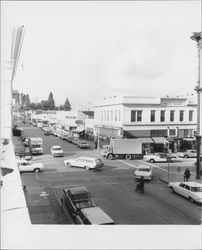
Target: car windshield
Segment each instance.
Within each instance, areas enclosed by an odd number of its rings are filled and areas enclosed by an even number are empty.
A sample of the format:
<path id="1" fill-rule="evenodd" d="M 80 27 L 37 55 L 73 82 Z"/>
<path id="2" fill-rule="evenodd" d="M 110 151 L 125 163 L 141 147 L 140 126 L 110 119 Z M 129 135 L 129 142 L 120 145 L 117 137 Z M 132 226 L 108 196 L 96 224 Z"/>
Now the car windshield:
<path id="1" fill-rule="evenodd" d="M 149 172 L 151 170 L 148 168 L 138 168 L 138 172 L 139 171 Z"/>
<path id="2" fill-rule="evenodd" d="M 191 187 L 191 191 L 194 192 L 202 192 L 202 187 Z"/>
<path id="3" fill-rule="evenodd" d="M 61 150 L 61 147 L 57 146 L 59 147 L 54 147 L 53 150 Z"/>
<path id="4" fill-rule="evenodd" d="M 32 145 L 32 148 L 40 148 L 42 146 L 38 145 Z"/>
<path id="5" fill-rule="evenodd" d="M 79 194 L 74 194 L 72 197 L 73 200 L 75 201 L 84 200 L 88 200 L 90 197 L 88 193 L 81 193 Z"/>

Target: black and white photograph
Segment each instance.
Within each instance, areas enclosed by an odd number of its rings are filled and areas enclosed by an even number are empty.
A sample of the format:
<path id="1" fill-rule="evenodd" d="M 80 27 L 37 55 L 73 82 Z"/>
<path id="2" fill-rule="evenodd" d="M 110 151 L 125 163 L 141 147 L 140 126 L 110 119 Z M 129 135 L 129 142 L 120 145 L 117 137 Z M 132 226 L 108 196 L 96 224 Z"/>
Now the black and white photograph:
<path id="1" fill-rule="evenodd" d="M 1 208 L 1 249 L 19 249 L 24 250 L 47 249 L 108 249 L 189 250 L 202 249 L 201 229 L 202 217 L 202 169 L 201 165 L 202 153 L 202 86 L 201 82 L 202 62 L 201 0 L 178 0 L 84 1 L 10 1 L 2 0 L 1 5 L 1 162 L 0 170 Z"/>

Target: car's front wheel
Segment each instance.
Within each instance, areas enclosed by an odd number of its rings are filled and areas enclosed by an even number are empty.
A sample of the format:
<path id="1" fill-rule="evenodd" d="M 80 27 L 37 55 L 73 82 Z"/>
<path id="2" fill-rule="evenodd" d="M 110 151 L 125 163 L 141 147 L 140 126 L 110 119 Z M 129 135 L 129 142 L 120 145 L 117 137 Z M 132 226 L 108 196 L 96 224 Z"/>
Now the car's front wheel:
<path id="1" fill-rule="evenodd" d="M 150 159 L 149 162 L 154 163 L 156 161 L 154 159 Z"/>
<path id="2" fill-rule="evenodd" d="M 108 160 L 112 160 L 113 159 L 113 155 L 111 154 L 110 153 L 107 157 Z"/>
<path id="3" fill-rule="evenodd" d="M 170 187 L 170 191 L 173 193 L 175 193 L 175 191 L 173 187 Z"/>
<path id="4" fill-rule="evenodd" d="M 83 167 L 87 170 L 91 169 L 87 166 Z"/>
<path id="5" fill-rule="evenodd" d="M 40 172 L 40 170 L 41 169 L 37 168 L 35 169 L 34 170 L 35 174 L 36 173 Z"/>
<path id="6" fill-rule="evenodd" d="M 191 197 L 188 198 L 191 203 L 194 203 L 194 199 Z"/>
<path id="7" fill-rule="evenodd" d="M 66 163 L 68 167 L 72 167 L 71 163 L 67 162 L 69 163 Z"/>

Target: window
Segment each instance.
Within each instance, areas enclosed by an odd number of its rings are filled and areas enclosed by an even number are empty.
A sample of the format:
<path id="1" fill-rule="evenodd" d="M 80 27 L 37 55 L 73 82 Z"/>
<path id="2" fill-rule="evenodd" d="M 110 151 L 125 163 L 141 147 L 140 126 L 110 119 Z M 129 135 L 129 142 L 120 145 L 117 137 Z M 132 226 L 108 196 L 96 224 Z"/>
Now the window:
<path id="1" fill-rule="evenodd" d="M 137 114 L 137 119 L 138 123 L 140 121 L 142 121 L 142 111 L 139 111 L 138 109 Z"/>
<path id="2" fill-rule="evenodd" d="M 193 110 L 189 110 L 189 120 L 190 122 L 193 121 Z"/>
<path id="3" fill-rule="evenodd" d="M 181 123 L 184 119 L 184 111 L 182 110 L 180 110 L 180 121 Z"/>
<path id="4" fill-rule="evenodd" d="M 137 122 L 135 121 L 139 122 L 142 121 L 142 111 L 140 110 L 131 110 L 131 122 Z"/>
<path id="5" fill-rule="evenodd" d="M 151 122 L 155 122 L 155 110 L 151 110 L 151 114 L 150 118 Z"/>
<path id="6" fill-rule="evenodd" d="M 103 111 L 101 111 L 101 121 L 103 121 Z"/>
<path id="7" fill-rule="evenodd" d="M 165 110 L 161 110 L 161 112 L 160 121 L 163 122 L 165 121 Z"/>
<path id="8" fill-rule="evenodd" d="M 174 122 L 174 115 L 175 111 L 173 110 L 171 110 L 170 113 L 170 122 Z"/>
<path id="9" fill-rule="evenodd" d="M 136 111 L 135 110 L 131 110 L 131 122 L 135 122 L 136 120 Z"/>
<path id="10" fill-rule="evenodd" d="M 104 121 L 106 121 L 106 111 L 104 111 Z"/>

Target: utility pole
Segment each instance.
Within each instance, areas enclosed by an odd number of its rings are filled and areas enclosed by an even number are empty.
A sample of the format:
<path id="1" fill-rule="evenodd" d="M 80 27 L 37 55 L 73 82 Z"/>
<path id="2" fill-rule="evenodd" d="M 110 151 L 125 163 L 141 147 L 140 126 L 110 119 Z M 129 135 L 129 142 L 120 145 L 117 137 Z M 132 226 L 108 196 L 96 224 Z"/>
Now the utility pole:
<path id="1" fill-rule="evenodd" d="M 194 32 L 190 38 L 195 41 L 197 42 L 197 46 L 198 64 L 198 69 L 197 76 L 198 74 L 197 81 L 197 86 L 196 84 L 195 90 L 197 94 L 197 131 L 196 135 L 197 145 L 197 152 L 196 171 L 196 179 L 200 179 L 201 169 L 200 157 L 201 153 L 201 145 L 202 127 L 202 120 L 201 122 L 202 117 L 201 115 L 202 109 L 201 104 L 202 106 L 201 94 L 202 96 L 202 91 L 200 78 L 201 68 L 201 57 L 202 39 L 202 33 L 200 32 Z"/>

